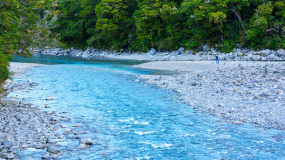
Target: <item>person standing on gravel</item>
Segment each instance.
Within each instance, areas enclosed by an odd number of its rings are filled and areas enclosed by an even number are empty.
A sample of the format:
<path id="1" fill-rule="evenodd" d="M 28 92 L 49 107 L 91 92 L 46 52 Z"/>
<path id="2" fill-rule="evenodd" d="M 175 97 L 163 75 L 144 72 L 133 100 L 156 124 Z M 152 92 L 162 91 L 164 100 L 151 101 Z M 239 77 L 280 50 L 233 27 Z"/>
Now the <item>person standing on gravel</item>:
<path id="1" fill-rule="evenodd" d="M 216 56 L 216 63 L 219 64 L 219 58 L 217 53 Z"/>

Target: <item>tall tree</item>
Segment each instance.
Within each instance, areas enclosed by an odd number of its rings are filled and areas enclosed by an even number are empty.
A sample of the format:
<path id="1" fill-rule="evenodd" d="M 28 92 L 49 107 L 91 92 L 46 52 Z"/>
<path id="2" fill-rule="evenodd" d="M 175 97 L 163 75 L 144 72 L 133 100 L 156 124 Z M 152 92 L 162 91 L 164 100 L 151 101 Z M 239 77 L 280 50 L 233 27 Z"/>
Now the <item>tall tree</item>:
<path id="1" fill-rule="evenodd" d="M 96 27 L 94 27 L 94 34 L 89 41 L 89 45 L 94 45 L 99 48 L 107 48 L 114 49 L 127 48 L 130 43 L 129 39 L 132 37 L 132 33 L 135 31 L 134 24 L 134 20 L 132 14 L 136 10 L 137 4 L 137 0 L 101 0 L 101 2 L 96 6 L 95 11 L 97 18 L 98 18 L 96 22 Z"/>
<path id="2" fill-rule="evenodd" d="M 251 19 L 250 27 L 247 31 L 248 36 L 247 37 L 250 42 L 250 46 L 255 47 L 261 47 L 273 49 L 280 48 L 284 48 L 285 46 L 285 39 L 284 41 L 285 33 L 285 8 L 284 1 L 276 1 L 275 3 L 272 1 L 267 1 L 266 3 L 260 4 L 256 10 L 256 12 L 252 18 Z"/>
<path id="3" fill-rule="evenodd" d="M 137 46 L 139 50 L 146 50 L 150 48 L 150 47 L 154 47 L 160 49 L 174 49 L 179 43 L 183 38 L 181 30 L 181 18 L 178 11 L 177 5 L 175 1 L 153 0 L 144 0 L 139 3 L 139 8 L 134 14 L 134 18 L 135 16 L 138 37 L 137 38 Z"/>
<path id="4" fill-rule="evenodd" d="M 35 47 L 33 46 L 37 44 L 34 42 L 38 39 L 35 37 L 43 36 L 42 30 L 37 26 L 37 21 L 39 18 L 38 14 L 40 9 L 45 2 L 45 1 L 20 0 L 19 0 L 2 0 L 0 3 L 0 45 L 1 43 L 0 50 L 0 84 L 9 77 L 9 72 L 8 68 L 9 60 L 11 59 L 13 54 L 17 54 L 25 56 L 31 55 L 31 47 Z"/>

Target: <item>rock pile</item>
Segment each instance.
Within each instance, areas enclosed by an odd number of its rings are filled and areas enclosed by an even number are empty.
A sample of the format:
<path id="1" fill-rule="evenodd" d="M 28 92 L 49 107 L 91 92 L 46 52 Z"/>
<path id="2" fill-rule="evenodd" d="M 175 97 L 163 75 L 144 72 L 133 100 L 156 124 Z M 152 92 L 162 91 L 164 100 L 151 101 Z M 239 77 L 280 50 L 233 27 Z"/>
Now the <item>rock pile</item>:
<path id="1" fill-rule="evenodd" d="M 283 63 L 273 62 L 266 65 L 259 65 L 248 67 L 241 65 L 237 67 L 229 69 L 220 69 L 216 71 L 207 71 L 203 72 L 182 74 L 173 76 L 149 76 L 141 75 L 138 77 L 146 80 L 146 82 L 160 86 L 166 89 L 172 90 L 178 93 L 181 101 L 187 103 L 194 108 L 201 112 L 211 114 L 217 116 L 218 120 L 225 119 L 230 122 L 235 124 L 246 123 L 252 123 L 265 128 L 270 128 L 285 129 L 285 78 L 285 64 Z"/>
<path id="2" fill-rule="evenodd" d="M 57 124 L 57 122 L 53 121 L 55 112 L 45 112 L 41 111 L 37 108 L 34 108 L 29 104 L 22 103 L 18 101 L 7 99 L 3 100 L 3 98 L 0 102 L 0 158 L 12 159 L 15 158 L 16 150 L 20 149 L 31 148 L 41 149 L 49 146 L 48 139 L 54 139 L 59 138 L 52 130 Z"/>

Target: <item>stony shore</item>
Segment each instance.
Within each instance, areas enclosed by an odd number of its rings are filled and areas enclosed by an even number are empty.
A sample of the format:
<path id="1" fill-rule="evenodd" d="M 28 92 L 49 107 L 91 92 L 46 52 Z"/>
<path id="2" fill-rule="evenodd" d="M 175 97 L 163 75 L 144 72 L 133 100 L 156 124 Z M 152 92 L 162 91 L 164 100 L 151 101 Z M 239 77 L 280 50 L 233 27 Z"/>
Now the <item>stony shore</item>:
<path id="1" fill-rule="evenodd" d="M 65 153 L 60 149 L 61 145 L 57 144 L 58 141 L 62 141 L 70 134 L 77 133 L 77 131 L 73 129 L 68 129 L 68 126 L 62 124 L 66 121 L 70 121 L 70 118 L 61 115 L 65 113 L 58 113 L 55 111 L 43 111 L 37 106 L 35 106 L 17 98 L 7 97 L 0 99 L 0 160 L 5 159 L 21 159 L 16 154 L 18 150 L 28 149 L 45 150 L 45 154 L 37 158 L 48 159 L 59 159 L 57 158 Z M 24 75 L 27 70 L 38 66 L 42 66 L 41 64 L 19 63 L 11 62 L 9 69 L 13 74 L 13 78 L 19 78 Z M 39 84 L 30 81 L 18 83 L 7 79 L 7 83 L 3 86 L 8 89 L 7 93 L 19 90 L 31 90 Z M 77 149 L 87 148 L 86 147 L 93 144 L 91 138 L 80 138 L 74 142 L 79 144 Z M 46 100 L 49 101 L 54 99 L 54 97 L 47 97 Z M 65 129 L 65 132 L 59 132 L 60 128 Z M 47 105 L 43 108 L 50 108 Z"/>
<path id="2" fill-rule="evenodd" d="M 268 50 L 270 49 L 254 51 L 249 49 L 243 48 L 239 48 L 235 49 L 231 52 L 227 53 L 223 52 L 219 52 L 216 48 L 212 48 L 206 45 L 205 45 L 201 51 L 185 50 L 182 46 L 177 50 L 171 51 L 167 51 L 159 52 L 153 48 L 148 52 L 134 52 L 128 51 L 121 49 L 120 51 L 116 51 L 100 50 L 90 47 L 85 50 L 86 51 L 71 48 L 67 49 L 56 48 L 50 49 L 39 49 L 34 51 L 34 54 L 40 54 L 58 56 L 64 56 L 79 57 L 89 59 L 93 58 L 106 59 L 134 60 L 155 61 L 211 61 L 215 60 L 215 56 L 218 55 L 220 60 L 229 61 L 266 61 L 270 60 L 276 61 L 285 60 L 285 49 L 273 50 Z"/>
<path id="3" fill-rule="evenodd" d="M 260 127 L 267 129 L 272 128 L 285 129 L 285 108 L 285 62 L 223 62 L 219 64 L 208 62 L 183 62 L 185 63 L 169 62 L 165 63 L 159 62 L 151 62 L 135 66 L 142 68 L 148 68 L 166 70 L 178 71 L 177 74 L 171 76 L 151 75 L 141 75 L 137 77 L 147 82 L 178 93 L 179 97 L 183 103 L 187 103 L 198 111 L 216 116 L 218 121 L 225 120 L 231 123 L 237 124 L 246 123 L 252 123 Z"/>

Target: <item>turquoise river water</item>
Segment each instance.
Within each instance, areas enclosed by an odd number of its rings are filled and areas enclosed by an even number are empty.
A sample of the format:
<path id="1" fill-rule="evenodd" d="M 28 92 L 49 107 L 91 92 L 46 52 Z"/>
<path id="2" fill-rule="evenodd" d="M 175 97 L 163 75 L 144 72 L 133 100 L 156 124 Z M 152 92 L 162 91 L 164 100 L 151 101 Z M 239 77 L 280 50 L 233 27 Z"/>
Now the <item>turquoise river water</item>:
<path id="1" fill-rule="evenodd" d="M 141 63 L 132 61 L 118 61 L 86 60 L 63 57 L 35 56 L 30 59 L 17 58 L 13 61 L 50 64 L 49 65 L 35 68 L 27 72 L 26 76 L 15 80 L 21 82 L 29 80 L 40 84 L 35 88 L 26 92 L 21 91 L 13 92 L 9 95 L 31 102 L 46 111 L 57 111 L 58 116 L 65 116 L 72 119 L 68 122 L 61 123 L 80 132 L 86 132 L 87 134 L 74 135 L 70 134 L 63 139 L 58 140 L 57 147 L 61 149 L 63 154 L 58 159 L 168 159 L 172 160 L 189 159 L 285 159 L 285 143 L 283 139 L 276 140 L 275 135 L 285 135 L 282 130 L 264 130 L 251 124 L 234 125 L 223 122 L 217 122 L 213 116 L 199 113 L 186 104 L 180 103 L 175 94 L 151 85 L 147 85 L 141 81 L 136 81 L 136 74 L 165 74 L 155 71 L 134 69 L 129 65 Z M 17 153 L 23 159 L 39 159 L 47 151 L 30 148 Z M 96 143 L 85 149 L 77 149 L 78 143 L 78 137 L 89 137 Z M 45 101 L 48 96 L 57 97 L 52 101 Z M 66 128 L 62 128 L 57 131 L 62 134 Z M 79 124 L 83 127 L 71 127 L 75 124 Z M 43 108 L 46 103 L 52 108 Z"/>

